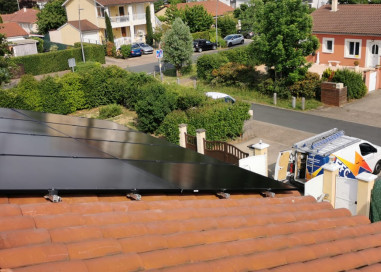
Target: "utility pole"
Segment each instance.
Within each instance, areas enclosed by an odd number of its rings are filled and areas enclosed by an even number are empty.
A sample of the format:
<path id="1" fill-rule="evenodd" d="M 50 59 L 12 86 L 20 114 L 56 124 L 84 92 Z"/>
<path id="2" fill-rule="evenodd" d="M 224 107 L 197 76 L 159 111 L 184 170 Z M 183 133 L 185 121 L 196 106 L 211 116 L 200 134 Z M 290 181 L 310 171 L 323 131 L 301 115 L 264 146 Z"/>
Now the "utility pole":
<path id="1" fill-rule="evenodd" d="M 20 10 L 20 7 L 19 0 L 17 0 L 18 10 Z"/>
<path id="2" fill-rule="evenodd" d="M 218 0 L 216 0 L 216 17 L 215 21 L 216 33 L 216 42 L 218 48 L 218 25 L 217 21 L 219 20 L 217 20 L 218 14 Z"/>
<path id="3" fill-rule="evenodd" d="M 86 62 L 84 52 L 82 37 L 81 24 L 80 15 L 80 11 L 84 9 L 81 9 L 80 6 L 80 0 L 78 4 L 79 21 L 78 23 L 79 23 L 80 38 L 81 48 L 83 61 L 84 63 Z"/>

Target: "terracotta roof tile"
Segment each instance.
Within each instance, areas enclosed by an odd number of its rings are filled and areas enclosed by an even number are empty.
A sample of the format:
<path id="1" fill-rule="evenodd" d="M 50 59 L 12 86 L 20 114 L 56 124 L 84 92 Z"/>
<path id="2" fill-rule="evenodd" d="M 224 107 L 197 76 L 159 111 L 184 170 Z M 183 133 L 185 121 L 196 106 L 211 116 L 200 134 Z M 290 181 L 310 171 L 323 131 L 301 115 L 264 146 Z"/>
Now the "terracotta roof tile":
<path id="1" fill-rule="evenodd" d="M 7 14 L 1 15 L 3 22 L 11 22 L 24 23 L 28 23 L 32 24 L 36 22 L 37 20 L 37 15 L 39 12 L 39 10 L 26 8 L 27 9 L 21 9 L 11 14 Z"/>
<path id="2" fill-rule="evenodd" d="M 220 1 L 218 1 L 218 4 L 216 0 L 206 0 L 208 1 L 181 3 L 176 6 L 180 9 L 184 9 L 187 7 L 192 7 L 196 5 L 200 5 L 204 7 L 208 13 L 212 15 L 214 18 L 216 15 L 216 11 L 218 12 L 217 16 L 220 16 L 225 14 L 226 13 L 235 11 L 233 10 L 235 9 L 231 7 Z M 219 5 L 218 6 L 217 10 L 215 5 Z"/>
<path id="3" fill-rule="evenodd" d="M 56 228 L 85 225 L 86 221 L 82 215 L 78 214 L 62 214 L 58 215 L 52 215 L 38 216 L 34 217 L 34 220 L 37 228 L 51 229 Z"/>
<path id="4" fill-rule="evenodd" d="M 359 4 L 353 5 L 346 5 L 338 5 L 338 11 L 334 12 L 331 11 L 331 6 L 327 5 L 323 6 L 312 13 L 313 21 L 313 32 L 316 33 L 349 34 L 356 35 L 368 35 L 381 36 L 381 5 L 375 4 L 367 4 L 363 5 Z"/>
<path id="5" fill-rule="evenodd" d="M 27 267 L 13 269 L 9 272 L 53 272 L 51 271 L 60 272 L 89 272 L 84 262 L 82 261 L 65 261 L 63 262 L 59 262 L 43 264 L 27 266 Z"/>
<path id="6" fill-rule="evenodd" d="M 8 197 L 0 197 L 0 204 L 5 204 L 9 203 Z"/>
<path id="7" fill-rule="evenodd" d="M 19 247 L 8 249 L 0 250 L 0 268 L 12 268 L 19 267 L 36 264 L 59 261 L 68 260 L 68 252 L 66 246 L 58 244 L 46 244 L 40 245 L 23 247 Z"/>
<path id="8" fill-rule="evenodd" d="M 5 217 L 0 217 L 0 231 L 16 230 L 33 228 L 35 227 L 35 223 L 32 217 L 26 216 L 7 216 Z"/>
<path id="9" fill-rule="evenodd" d="M 15 22 L 10 22 L 6 23 L 1 23 L 0 26 L 0 33 L 6 35 L 7 38 L 11 37 L 24 36 L 28 36 L 28 33 L 20 26 Z"/>
<path id="10" fill-rule="evenodd" d="M 102 258 L 98 258 L 84 261 L 89 271 L 94 272 L 105 272 L 103 271 L 112 272 L 122 272 L 135 271 L 139 271 L 143 269 L 143 264 L 141 258 L 136 254 L 118 254 L 113 256 L 107 256 Z"/>
<path id="11" fill-rule="evenodd" d="M 27 229 L 25 230 L 16 230 L 0 232 L 0 249 L 4 249 L 8 248 L 19 247 L 29 245 L 46 243 L 50 243 L 51 239 L 48 231 L 44 229 Z"/>
<path id="12" fill-rule="evenodd" d="M 132 271 L 147 269 L 170 271 L 244 271 L 262 269 L 268 269 L 276 271 L 317 271 L 316 267 L 329 267 L 334 261 L 334 268 L 339 270 L 357 268 L 381 262 L 381 223 L 369 224 L 369 220 L 362 216 L 351 216 L 348 210 L 334 209 L 327 203 L 317 203 L 310 197 L 288 197 L 280 199 L 240 198 L 227 200 L 198 198 L 183 200 L 179 197 L 172 197 L 167 200 L 161 197 L 135 202 L 117 197 L 112 201 L 112 196 L 68 197 L 63 196 L 64 203 L 7 204 L 0 204 L 0 267 L 29 271 L 58 271 L 55 267 L 62 266 L 64 271 Z M 19 257 L 27 254 L 31 256 L 25 259 Z M 19 203 L 30 203 L 30 199 L 25 202 L 18 199 Z M 342 264 L 348 258 L 355 259 Z M 54 257 L 52 252 L 59 254 Z"/>
<path id="13" fill-rule="evenodd" d="M 80 25 L 78 19 L 77 21 L 68 21 L 67 23 L 73 26 L 74 28 L 79 29 L 80 26 L 81 28 L 81 30 L 84 31 L 92 31 L 99 30 L 99 28 L 95 25 L 89 21 L 87 20 L 80 20 Z"/>
<path id="14" fill-rule="evenodd" d="M 53 243 L 69 243 L 89 240 L 103 238 L 103 234 L 100 228 L 99 227 L 85 226 L 75 226 L 77 227 L 72 227 L 58 228 L 50 230 L 49 231 L 51 239 Z"/>
<path id="15" fill-rule="evenodd" d="M 125 4 L 136 3 L 143 3 L 148 1 L 146 0 L 98 0 L 96 1 L 104 6 L 113 5 Z"/>

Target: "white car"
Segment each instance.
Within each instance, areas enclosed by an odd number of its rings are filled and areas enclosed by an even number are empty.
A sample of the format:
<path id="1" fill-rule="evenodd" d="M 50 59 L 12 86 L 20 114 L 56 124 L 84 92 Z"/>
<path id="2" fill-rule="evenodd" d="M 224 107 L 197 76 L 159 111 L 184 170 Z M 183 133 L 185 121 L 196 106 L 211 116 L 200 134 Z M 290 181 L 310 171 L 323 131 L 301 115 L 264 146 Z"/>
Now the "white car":
<path id="1" fill-rule="evenodd" d="M 205 93 L 205 95 L 213 99 L 224 99 L 225 102 L 230 103 L 235 103 L 235 99 L 228 95 L 223 93 L 215 92 L 209 92 Z"/>

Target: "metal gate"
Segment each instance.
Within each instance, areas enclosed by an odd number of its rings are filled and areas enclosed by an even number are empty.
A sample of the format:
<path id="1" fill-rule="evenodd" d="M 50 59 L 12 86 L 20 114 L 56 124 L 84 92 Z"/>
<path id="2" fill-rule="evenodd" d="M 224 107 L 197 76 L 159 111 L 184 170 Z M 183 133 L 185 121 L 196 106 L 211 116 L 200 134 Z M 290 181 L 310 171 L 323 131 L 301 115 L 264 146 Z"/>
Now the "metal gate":
<path id="1" fill-rule="evenodd" d="M 342 177 L 337 177 L 336 180 L 336 193 L 335 208 L 346 208 L 350 210 L 353 216 L 357 214 L 357 195 L 358 181 L 355 179 L 346 178 Z"/>
<path id="2" fill-rule="evenodd" d="M 186 148 L 189 149 L 193 150 L 197 152 L 197 141 L 195 136 L 192 136 L 186 133 L 185 134 L 185 138 Z"/>
<path id="3" fill-rule="evenodd" d="M 204 140 L 204 154 L 206 155 L 225 162 L 228 163 L 238 166 L 239 162 L 239 160 L 245 158 L 249 156 L 249 154 L 242 151 L 237 148 L 236 147 L 225 142 L 213 141 L 208 141 Z"/>
<path id="4" fill-rule="evenodd" d="M 369 92 L 374 91 L 376 88 L 377 76 L 377 72 L 370 72 L 369 83 Z"/>

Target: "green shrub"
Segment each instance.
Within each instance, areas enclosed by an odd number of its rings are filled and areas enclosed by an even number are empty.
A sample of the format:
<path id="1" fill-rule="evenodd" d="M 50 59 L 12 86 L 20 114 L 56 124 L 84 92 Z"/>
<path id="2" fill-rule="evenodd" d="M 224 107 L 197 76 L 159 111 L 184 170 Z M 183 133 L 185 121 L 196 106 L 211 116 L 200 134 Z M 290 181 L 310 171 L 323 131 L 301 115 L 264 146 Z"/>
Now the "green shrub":
<path id="1" fill-rule="evenodd" d="M 153 84 L 145 87 L 142 91 L 144 95 L 143 95 L 142 99 L 138 101 L 135 107 L 138 118 L 138 127 L 141 131 L 152 133 L 156 131 L 168 113 L 175 109 L 176 105 L 176 96 L 172 92 L 168 92 L 163 85 Z"/>
<path id="2" fill-rule="evenodd" d="M 240 47 L 228 50 L 227 50 L 220 52 L 220 54 L 227 57 L 230 63 L 231 62 L 247 65 L 254 65 L 257 63 L 253 63 L 253 59 L 247 47 Z"/>
<path id="3" fill-rule="evenodd" d="M 329 68 L 328 68 L 324 70 L 322 76 L 322 80 L 325 81 L 331 81 L 334 75 L 334 71 Z"/>
<path id="4" fill-rule="evenodd" d="M 183 111 L 179 110 L 175 110 L 170 113 L 165 117 L 158 130 L 157 129 L 157 134 L 160 134 L 165 136 L 168 141 L 175 144 L 179 144 L 179 124 L 185 123 L 186 124 L 188 123 L 188 119 L 186 113 Z"/>
<path id="5" fill-rule="evenodd" d="M 125 58 L 125 59 L 131 56 L 131 45 L 122 45 L 120 49 L 121 55 L 122 53 L 123 58 Z"/>
<path id="6" fill-rule="evenodd" d="M 75 69 L 76 72 L 87 71 L 91 69 L 101 67 L 101 64 L 99 62 L 91 61 L 86 61 L 85 63 L 83 62 L 78 62 L 80 63 L 76 64 Z"/>
<path id="7" fill-rule="evenodd" d="M 199 32 L 191 33 L 191 34 L 194 40 L 197 39 L 204 39 L 209 40 L 209 31 L 201 31 L 203 32 Z"/>
<path id="8" fill-rule="evenodd" d="M 219 47 L 226 48 L 227 46 L 226 41 L 220 36 L 218 36 L 218 39 L 217 44 Z M 214 36 L 210 36 L 210 41 L 216 43 L 216 39 L 215 34 Z"/>
<path id="9" fill-rule="evenodd" d="M 198 58 L 197 63 L 197 77 L 201 79 L 204 79 L 210 81 L 212 78 L 211 73 L 214 69 L 218 69 L 219 68 L 223 65 L 229 62 L 228 58 L 219 54 L 207 54 L 209 55 L 204 55 Z"/>
<path id="10" fill-rule="evenodd" d="M 216 84 L 220 84 L 230 86 L 234 85 L 237 86 L 246 86 L 244 85 L 253 86 L 260 77 L 260 73 L 256 71 L 254 67 L 236 63 L 229 62 L 219 68 L 212 71 L 212 75 L 213 79 L 210 83 Z"/>
<path id="11" fill-rule="evenodd" d="M 177 97 L 176 108 L 181 110 L 185 110 L 193 107 L 197 107 L 201 106 L 205 102 L 207 98 L 204 93 L 194 89 L 195 88 L 186 87 L 179 85 L 175 84 L 171 84 L 166 86 L 167 90 L 174 93 Z"/>
<path id="12" fill-rule="evenodd" d="M 53 52 L 49 52 L 42 54 L 37 54 L 18 57 L 11 58 L 15 64 L 19 64 L 23 66 L 26 74 L 38 75 L 61 71 L 70 69 L 68 65 L 68 59 L 75 58 L 77 64 L 82 61 L 82 53 L 81 48 L 71 48 L 73 49 L 62 50 Z M 99 45 L 91 45 L 84 48 L 86 60 L 91 61 L 96 61 L 101 63 L 105 63 L 105 60 L 103 51 L 103 47 Z"/>
<path id="13" fill-rule="evenodd" d="M 366 94 L 367 90 L 366 86 L 364 82 L 361 74 L 350 70 L 348 69 L 344 69 L 340 70 L 337 70 L 334 75 L 332 79 L 333 83 L 334 82 L 344 83 L 344 86 L 347 86 L 347 94 L 349 99 L 358 99 L 362 97 Z"/>
<path id="14" fill-rule="evenodd" d="M 85 108 L 86 104 L 85 95 L 83 91 L 83 87 L 81 83 L 81 75 L 77 73 L 69 73 L 60 78 L 59 80 L 62 85 L 60 92 L 63 98 L 64 109 L 66 109 L 67 113 L 71 113 L 81 109 Z"/>
<path id="15" fill-rule="evenodd" d="M 121 114 L 122 114 L 122 110 L 121 106 L 120 106 L 116 104 L 111 104 L 100 108 L 99 114 L 99 118 L 101 119 L 105 119 L 117 116 Z"/>
<path id="16" fill-rule="evenodd" d="M 195 135 L 195 128 L 203 128 L 207 130 L 206 136 L 208 140 L 220 140 L 225 141 L 229 139 L 233 139 L 242 134 L 243 122 L 249 118 L 248 112 L 250 105 L 246 103 L 238 102 L 232 104 L 221 101 L 213 101 L 211 104 L 201 108 L 193 108 L 186 111 L 188 118 L 188 129 L 189 133 Z"/>
<path id="17" fill-rule="evenodd" d="M 257 85 L 257 88 L 260 93 L 265 94 L 263 95 L 273 96 L 273 93 L 277 93 L 277 97 L 287 99 L 291 97 L 290 91 L 289 90 L 286 84 L 286 80 L 284 79 L 279 79 L 274 82 L 271 78 L 266 78 L 268 79 L 264 80 Z"/>
<path id="18" fill-rule="evenodd" d="M 290 93 L 293 96 L 298 97 L 313 98 L 320 99 L 321 87 L 320 88 L 321 82 L 319 75 L 315 73 L 308 72 L 303 80 L 299 81 L 295 83 L 289 87 Z"/>

